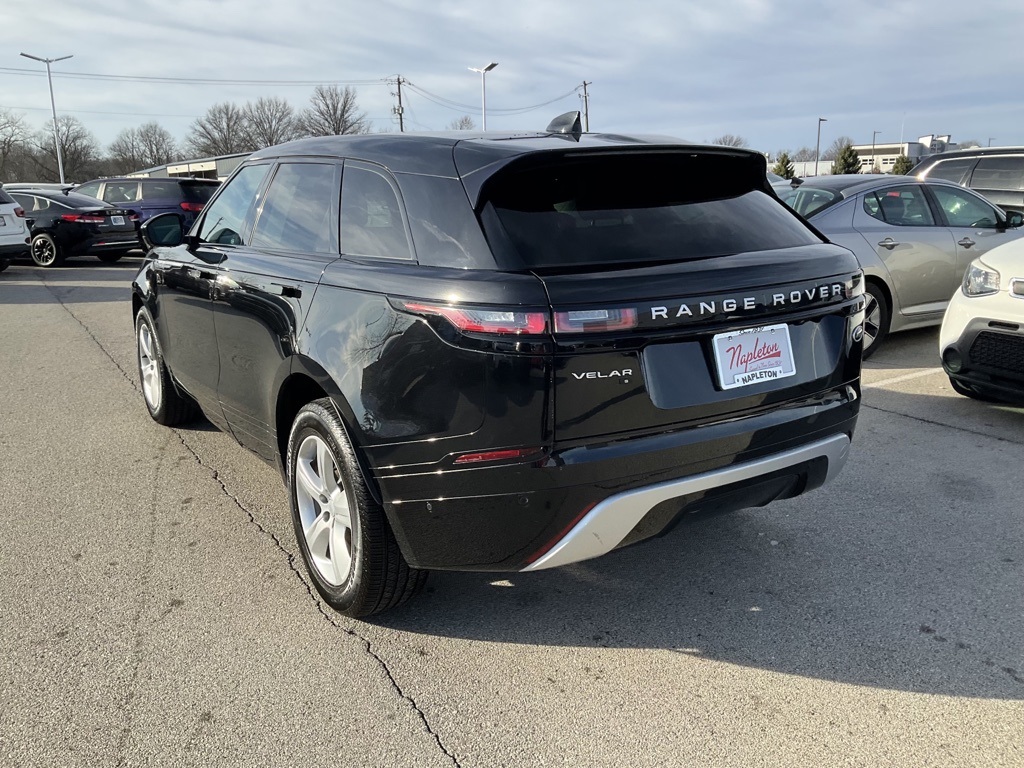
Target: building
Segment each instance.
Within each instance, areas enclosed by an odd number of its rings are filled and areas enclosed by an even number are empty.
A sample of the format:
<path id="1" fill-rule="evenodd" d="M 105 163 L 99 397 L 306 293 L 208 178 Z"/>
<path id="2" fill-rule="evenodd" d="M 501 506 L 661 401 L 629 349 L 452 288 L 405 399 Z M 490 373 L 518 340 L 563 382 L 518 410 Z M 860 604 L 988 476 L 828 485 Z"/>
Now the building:
<path id="1" fill-rule="evenodd" d="M 127 175 L 133 177 L 188 177 L 224 180 L 248 157 L 250 153 L 238 153 L 228 155 L 179 161 L 138 171 Z"/>
<path id="2" fill-rule="evenodd" d="M 951 142 L 949 135 L 927 135 L 921 137 L 915 142 L 881 142 L 853 145 L 861 161 L 861 173 L 872 173 L 875 167 L 882 173 L 891 173 L 897 158 L 902 154 L 906 155 L 914 165 L 926 156 L 956 149 L 958 145 Z M 800 177 L 815 176 L 815 161 L 794 162 L 795 174 Z M 821 159 L 818 163 L 817 175 L 830 175 L 833 161 Z"/>

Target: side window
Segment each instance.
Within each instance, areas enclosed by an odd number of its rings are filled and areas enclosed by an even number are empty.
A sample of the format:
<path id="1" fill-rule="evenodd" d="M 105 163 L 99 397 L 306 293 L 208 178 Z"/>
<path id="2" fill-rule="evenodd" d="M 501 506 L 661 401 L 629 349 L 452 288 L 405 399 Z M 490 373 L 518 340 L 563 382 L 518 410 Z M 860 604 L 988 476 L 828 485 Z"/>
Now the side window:
<path id="1" fill-rule="evenodd" d="M 970 183 L 971 188 L 995 190 L 1020 190 L 1024 184 L 1024 156 L 994 156 L 981 158 L 972 175 Z"/>
<path id="2" fill-rule="evenodd" d="M 976 162 L 976 158 L 966 158 L 962 159 L 954 159 L 937 162 L 933 168 L 927 172 L 926 178 L 931 179 L 941 179 L 951 181 L 955 183 L 961 183 L 972 165 Z"/>
<path id="3" fill-rule="evenodd" d="M 999 224 L 999 216 L 993 207 L 978 197 L 964 190 L 936 185 L 932 189 L 951 227 L 996 228 Z"/>
<path id="4" fill-rule="evenodd" d="M 179 185 L 173 181 L 143 181 L 141 191 L 141 199 L 173 198 L 178 199 L 181 195 Z"/>
<path id="5" fill-rule="evenodd" d="M 107 182 L 104 189 L 102 199 L 106 202 L 116 205 L 128 202 L 135 202 L 138 198 L 138 182 Z"/>
<path id="6" fill-rule="evenodd" d="M 921 187 L 913 185 L 868 192 L 864 197 L 863 209 L 869 216 L 895 226 L 934 226 L 935 222 Z"/>
<path id="7" fill-rule="evenodd" d="M 18 194 L 11 194 L 26 212 L 39 211 L 50 209 L 50 201 L 45 198 L 38 197 L 34 195 Z"/>
<path id="8" fill-rule="evenodd" d="M 246 218 L 253 205 L 260 186 L 269 169 L 269 164 L 245 166 L 225 185 L 220 194 L 206 209 L 206 213 L 199 231 L 199 237 L 202 242 L 232 245 L 242 245 Z"/>
<path id="9" fill-rule="evenodd" d="M 337 186 L 336 166 L 332 164 L 314 163 L 283 163 L 277 170 L 266 194 L 262 210 L 255 226 L 252 238 L 252 245 L 295 251 L 337 254 L 337 226 L 332 213 L 337 207 L 335 193 Z"/>
<path id="10" fill-rule="evenodd" d="M 101 184 L 100 182 L 94 182 L 80 186 L 74 190 L 75 193 L 91 197 L 98 198 L 98 195 Z"/>
<path id="11" fill-rule="evenodd" d="M 411 259 L 412 253 L 402 212 L 397 193 L 391 182 L 383 173 L 369 167 L 347 162 L 343 174 L 341 202 L 341 247 L 343 253 L 350 255 Z"/>

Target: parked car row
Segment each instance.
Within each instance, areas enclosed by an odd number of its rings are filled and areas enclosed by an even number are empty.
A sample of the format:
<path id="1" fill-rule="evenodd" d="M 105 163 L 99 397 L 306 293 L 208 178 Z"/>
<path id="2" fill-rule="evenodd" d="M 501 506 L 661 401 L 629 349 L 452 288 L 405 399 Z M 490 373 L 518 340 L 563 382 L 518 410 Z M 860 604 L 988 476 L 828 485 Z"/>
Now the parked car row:
<path id="1" fill-rule="evenodd" d="M 1024 237 L 1024 214 L 1017 211 L 1006 213 L 981 196 L 952 182 L 941 180 L 922 181 L 913 177 L 856 174 L 816 177 L 794 187 L 786 183 L 773 185 L 779 197 L 832 241 L 853 251 L 865 273 L 868 297 L 864 357 L 872 355 L 891 332 L 940 324 L 948 303 L 972 261 L 998 245 Z"/>
<path id="2" fill-rule="evenodd" d="M 14 258 L 29 257 L 39 267 L 58 267 L 67 257 L 93 255 L 105 262 L 114 262 L 132 250 L 142 247 L 138 234 L 139 225 L 152 216 L 171 211 L 180 218 L 183 227 L 189 227 L 220 184 L 216 180 L 162 178 L 158 179 L 110 178 L 90 182 L 69 189 L 68 185 L 46 184 L 6 184 L 2 190 L 12 206 L 22 211 L 29 228 L 17 243 L 12 245 L 15 226 L 3 215 L 0 226 L 11 226 L 10 230 L 0 230 L 0 270 Z"/>

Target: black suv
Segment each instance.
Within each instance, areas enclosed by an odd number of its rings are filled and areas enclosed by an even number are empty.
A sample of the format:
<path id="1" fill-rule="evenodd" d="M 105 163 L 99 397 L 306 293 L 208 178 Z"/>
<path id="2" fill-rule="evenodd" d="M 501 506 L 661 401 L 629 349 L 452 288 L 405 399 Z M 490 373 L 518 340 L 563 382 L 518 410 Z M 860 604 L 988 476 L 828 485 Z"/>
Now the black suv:
<path id="1" fill-rule="evenodd" d="M 864 299 L 862 276 L 851 252 L 830 244 L 776 198 L 768 184 L 764 158 L 754 151 L 578 133 L 578 122 L 565 132 L 315 137 L 256 152 L 228 180 L 187 235 L 175 216 L 154 217 L 142 229 L 152 249 L 134 283 L 132 301 L 144 398 L 152 418 L 167 426 L 203 414 L 282 472 L 289 489 L 298 544 L 316 589 L 337 610 L 356 617 L 395 606 L 419 589 L 427 569 L 529 571 L 574 563 L 665 532 L 681 514 L 759 506 L 816 488 L 837 473 L 846 460 L 858 412 Z"/>
<path id="2" fill-rule="evenodd" d="M 912 174 L 920 179 L 944 179 L 971 188 L 1005 210 L 1024 212 L 1024 147 L 1001 147 L 997 148 L 976 148 L 946 152 L 927 157 L 913 169 Z"/>

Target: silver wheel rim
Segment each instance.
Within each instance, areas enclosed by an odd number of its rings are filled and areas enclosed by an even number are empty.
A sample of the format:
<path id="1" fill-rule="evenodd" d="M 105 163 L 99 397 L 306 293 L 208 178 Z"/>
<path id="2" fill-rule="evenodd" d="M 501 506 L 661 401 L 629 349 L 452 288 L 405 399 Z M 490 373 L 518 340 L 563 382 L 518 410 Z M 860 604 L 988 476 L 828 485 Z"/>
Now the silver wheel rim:
<path id="1" fill-rule="evenodd" d="M 150 327 L 146 322 L 142 322 L 139 327 L 138 344 L 139 364 L 144 396 L 151 410 L 155 411 L 160 407 L 162 392 L 162 385 L 155 342 Z"/>
<path id="2" fill-rule="evenodd" d="M 35 261 L 41 265 L 48 265 L 53 263 L 56 256 L 56 252 L 52 243 L 48 240 L 44 238 L 37 238 L 32 244 L 33 254 Z"/>
<path id="3" fill-rule="evenodd" d="M 873 345 L 879 333 L 882 320 L 881 308 L 879 303 L 874 296 L 869 293 L 867 296 L 864 327 L 864 349 L 865 351 Z"/>
<path id="4" fill-rule="evenodd" d="M 310 435 L 303 440 L 297 452 L 294 482 L 300 521 L 310 561 L 322 579 L 331 586 L 341 586 L 351 573 L 353 536 L 351 516 L 347 496 L 340 480 L 340 473 L 334 455 L 324 440 L 319 435 Z"/>

